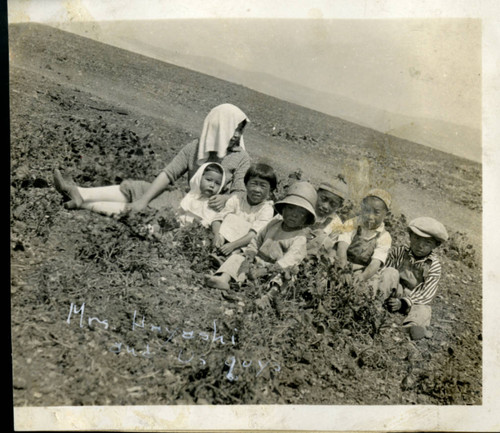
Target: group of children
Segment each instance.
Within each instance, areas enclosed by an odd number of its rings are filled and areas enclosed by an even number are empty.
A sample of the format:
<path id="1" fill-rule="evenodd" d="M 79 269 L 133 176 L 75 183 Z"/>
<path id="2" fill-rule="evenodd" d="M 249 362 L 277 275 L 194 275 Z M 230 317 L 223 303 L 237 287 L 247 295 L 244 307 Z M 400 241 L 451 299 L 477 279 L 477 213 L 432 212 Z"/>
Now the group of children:
<path id="1" fill-rule="evenodd" d="M 290 186 L 282 199 L 274 203 L 270 198 L 277 185 L 277 177 L 272 167 L 262 163 L 253 164 L 248 170 L 244 179 L 246 191 L 232 194 L 222 211 L 217 212 L 208 207 L 208 199 L 219 190 L 224 174 L 217 164 L 209 163 L 202 166 L 190 182 L 191 190 L 184 198 L 179 209 L 179 218 L 182 224 L 196 220 L 213 231 L 213 245 L 219 256 L 225 259 L 214 273 L 204 276 L 207 287 L 228 290 L 232 281 L 242 283 L 247 279 L 254 280 L 263 276 L 268 277 L 269 285 L 266 295 L 257 302 L 264 306 L 278 292 L 293 270 L 310 254 L 317 254 L 321 251 L 341 268 L 351 264 L 354 277 L 351 285 L 355 288 L 364 281 L 378 293 L 389 311 L 405 314 L 403 325 L 414 340 L 431 335 L 427 329 L 430 323 L 431 306 L 441 274 L 441 266 L 434 249 L 449 238 L 445 228 L 439 221 L 429 217 L 419 217 L 408 223 L 409 245 L 391 249 L 391 234 L 384 228 L 384 220 L 391 208 L 391 196 L 386 190 L 373 189 L 362 199 L 358 215 L 344 223 L 338 213 L 348 196 L 347 185 L 339 179 L 332 183 L 323 182 L 316 188 L 309 182 L 297 181 Z"/>
<path id="2" fill-rule="evenodd" d="M 177 209 L 177 218 L 182 226 L 196 221 L 213 231 L 213 245 L 221 265 L 214 273 L 205 276 L 206 286 L 223 290 L 229 289 L 231 281 L 240 283 L 266 276 L 269 280 L 267 293 L 257 301 L 260 306 L 269 305 L 270 301 L 293 276 L 293 272 L 308 255 L 323 253 L 340 268 L 352 265 L 352 287 L 370 287 L 381 296 L 389 312 L 399 312 L 405 315 L 403 326 L 408 329 L 412 338 L 417 339 L 430 335 L 427 330 L 431 315 L 431 302 L 434 297 L 441 274 L 441 266 L 434 249 L 449 238 L 445 228 L 439 221 L 429 217 L 416 218 L 408 224 L 409 246 L 391 248 L 392 241 L 390 233 L 384 228 L 384 221 L 391 208 L 391 195 L 382 189 L 373 189 L 362 199 L 358 215 L 344 222 L 338 214 L 348 196 L 347 185 L 340 178 L 332 183 L 323 182 L 316 188 L 309 182 L 297 181 L 289 186 L 284 197 L 275 203 L 270 199 L 279 182 L 272 167 L 263 163 L 252 164 L 246 171 L 243 181 L 245 190 L 236 190 L 229 194 L 218 208 L 213 206 L 213 198 L 220 194 L 231 173 L 219 162 L 204 162 L 189 179 L 189 191 L 182 199 Z M 120 186 L 89 188 L 80 188 L 64 180 L 57 169 L 54 178 L 56 189 L 71 199 L 69 208 L 84 208 L 111 215 L 123 211 L 127 200 Z"/>

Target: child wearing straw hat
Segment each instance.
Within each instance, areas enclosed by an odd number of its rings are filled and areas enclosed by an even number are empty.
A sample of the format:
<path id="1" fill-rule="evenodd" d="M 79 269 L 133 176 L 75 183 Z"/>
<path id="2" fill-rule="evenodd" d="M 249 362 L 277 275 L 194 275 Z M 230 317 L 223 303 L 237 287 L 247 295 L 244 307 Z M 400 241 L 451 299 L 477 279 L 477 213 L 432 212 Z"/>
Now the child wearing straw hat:
<path id="1" fill-rule="evenodd" d="M 409 245 L 391 249 L 388 256 L 385 267 L 382 272 L 378 288 L 384 298 L 386 298 L 385 305 L 390 312 L 400 312 L 406 316 L 403 323 L 403 327 L 408 328 L 412 339 L 419 339 L 425 336 L 429 337 L 430 333 L 426 328 L 430 325 L 431 313 L 431 303 L 436 293 L 441 274 L 441 264 L 434 250 L 448 239 L 448 234 L 443 224 L 433 218 L 427 217 L 419 217 L 412 220 L 408 225 Z"/>
<path id="2" fill-rule="evenodd" d="M 291 269 L 301 263 L 307 253 L 305 228 L 314 223 L 316 219 L 315 209 L 317 198 L 316 189 L 309 183 L 302 180 L 291 185 L 286 195 L 282 200 L 275 203 L 274 208 L 281 216 L 270 221 L 252 240 L 242 254 L 232 254 L 221 266 L 214 275 L 206 275 L 206 282 L 209 287 L 224 289 L 229 289 L 229 282 L 233 279 L 238 282 L 244 282 L 246 278 L 255 279 L 265 275 L 273 277 Z"/>

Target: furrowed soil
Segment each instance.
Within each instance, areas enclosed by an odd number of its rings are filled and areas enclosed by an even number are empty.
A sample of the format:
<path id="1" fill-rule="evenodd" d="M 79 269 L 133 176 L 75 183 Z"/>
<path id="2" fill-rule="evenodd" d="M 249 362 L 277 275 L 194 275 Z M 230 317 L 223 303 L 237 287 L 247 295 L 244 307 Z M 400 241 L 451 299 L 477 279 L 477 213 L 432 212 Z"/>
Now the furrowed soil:
<path id="1" fill-rule="evenodd" d="M 14 406 L 229 404 L 387 404 L 476 405 L 482 403 L 481 165 L 254 92 L 246 88 L 41 25 L 9 25 L 11 130 L 11 318 Z M 266 281 L 248 283 L 225 292 L 204 287 L 203 275 L 216 269 L 210 258 L 210 233 L 196 225 L 176 227 L 173 207 L 110 218 L 82 210 L 66 210 L 51 178 L 56 167 L 83 187 L 115 184 L 126 178 L 151 180 L 185 143 L 196 137 L 210 108 L 227 101 L 241 107 L 251 119 L 244 141 L 251 158 L 272 163 L 280 177 L 279 199 L 288 183 L 299 177 L 313 182 L 341 175 L 347 180 L 353 195 L 343 210 L 343 217 L 353 216 L 360 196 L 371 186 L 385 187 L 394 195 L 394 210 L 386 224 L 396 246 L 407 242 L 405 224 L 411 217 L 426 214 L 444 221 L 451 239 L 438 250 L 444 268 L 438 294 L 433 303 L 432 337 L 412 342 L 399 326 L 403 317 L 385 312 L 368 296 L 354 294 L 352 287 L 341 282 L 340 271 L 327 265 L 320 256 L 311 258 L 301 266 L 295 281 L 268 309 L 257 308 L 255 301 L 266 289 Z M 185 192 L 186 180 L 180 179 L 172 189 Z"/>

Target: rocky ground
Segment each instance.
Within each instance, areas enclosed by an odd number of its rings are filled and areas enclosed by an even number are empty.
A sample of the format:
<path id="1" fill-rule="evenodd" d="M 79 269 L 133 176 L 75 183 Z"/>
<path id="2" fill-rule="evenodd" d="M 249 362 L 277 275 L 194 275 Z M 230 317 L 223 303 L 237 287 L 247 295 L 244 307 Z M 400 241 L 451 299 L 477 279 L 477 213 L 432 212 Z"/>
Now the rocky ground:
<path id="1" fill-rule="evenodd" d="M 10 26 L 11 162 L 11 314 L 14 402 L 15 406 L 201 404 L 482 404 L 482 375 L 481 166 L 254 92 L 245 88 L 41 26 Z M 395 212 L 386 222 L 396 245 L 406 241 L 405 222 L 419 209 L 441 217 L 451 233 L 451 240 L 439 250 L 445 271 L 433 309 L 433 338 L 411 342 L 398 326 L 402 317 L 387 314 L 340 282 L 338 270 L 329 268 L 318 258 L 303 264 L 296 282 L 272 309 L 260 310 L 254 306 L 265 285 L 251 284 L 224 293 L 204 287 L 202 275 L 211 270 L 209 233 L 197 226 L 176 228 L 170 208 L 112 219 L 84 211 L 66 211 L 51 179 L 54 168 L 61 168 L 65 175 L 86 186 L 117 183 L 126 178 L 151 179 L 184 143 L 197 136 L 208 109 L 227 100 L 242 107 L 252 121 L 244 137 L 252 158 L 275 161 L 283 190 L 291 174 L 316 182 L 322 175 L 344 174 L 354 190 L 378 184 L 389 189 L 395 197 Z M 355 194 L 343 213 L 351 216 L 356 204 Z M 174 188 L 185 188 L 184 178 Z M 146 226 L 156 224 L 153 234 Z"/>

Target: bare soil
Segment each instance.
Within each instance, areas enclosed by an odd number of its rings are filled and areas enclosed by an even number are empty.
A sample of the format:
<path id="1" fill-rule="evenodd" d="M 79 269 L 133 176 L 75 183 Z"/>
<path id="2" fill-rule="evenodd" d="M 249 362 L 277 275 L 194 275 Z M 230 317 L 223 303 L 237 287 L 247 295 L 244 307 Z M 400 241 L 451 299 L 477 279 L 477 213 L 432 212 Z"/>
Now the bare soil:
<path id="1" fill-rule="evenodd" d="M 266 96 L 239 86 L 40 25 L 14 25 L 9 27 L 11 130 L 11 314 L 14 405 L 19 406 L 201 404 L 482 404 L 481 165 Z M 341 284 L 338 270 L 329 268 L 317 257 L 303 264 L 295 282 L 271 309 L 259 310 L 254 300 L 265 291 L 265 281 L 236 287 L 225 293 L 203 287 L 203 274 L 215 268 L 209 258 L 211 235 L 199 226 L 176 228 L 171 208 L 116 218 L 63 209 L 61 196 L 53 189 L 52 174 L 56 167 L 83 186 L 114 184 L 128 178 L 152 180 L 178 149 L 199 133 L 204 116 L 213 106 L 229 101 L 241 107 L 252 120 L 244 139 L 251 157 L 272 162 L 280 176 L 279 196 L 292 175 L 313 181 L 342 174 L 349 182 L 354 197 L 344 210 L 345 218 L 356 210 L 357 194 L 374 185 L 385 187 L 393 194 L 396 209 L 386 223 L 396 245 L 406 242 L 405 222 L 423 212 L 443 220 L 452 237 L 440 250 L 444 273 L 433 307 L 432 338 L 412 342 L 398 326 L 403 317 L 383 312 L 368 298 L 354 295 L 351 287 Z M 174 188 L 183 190 L 187 182 L 182 178 Z"/>

